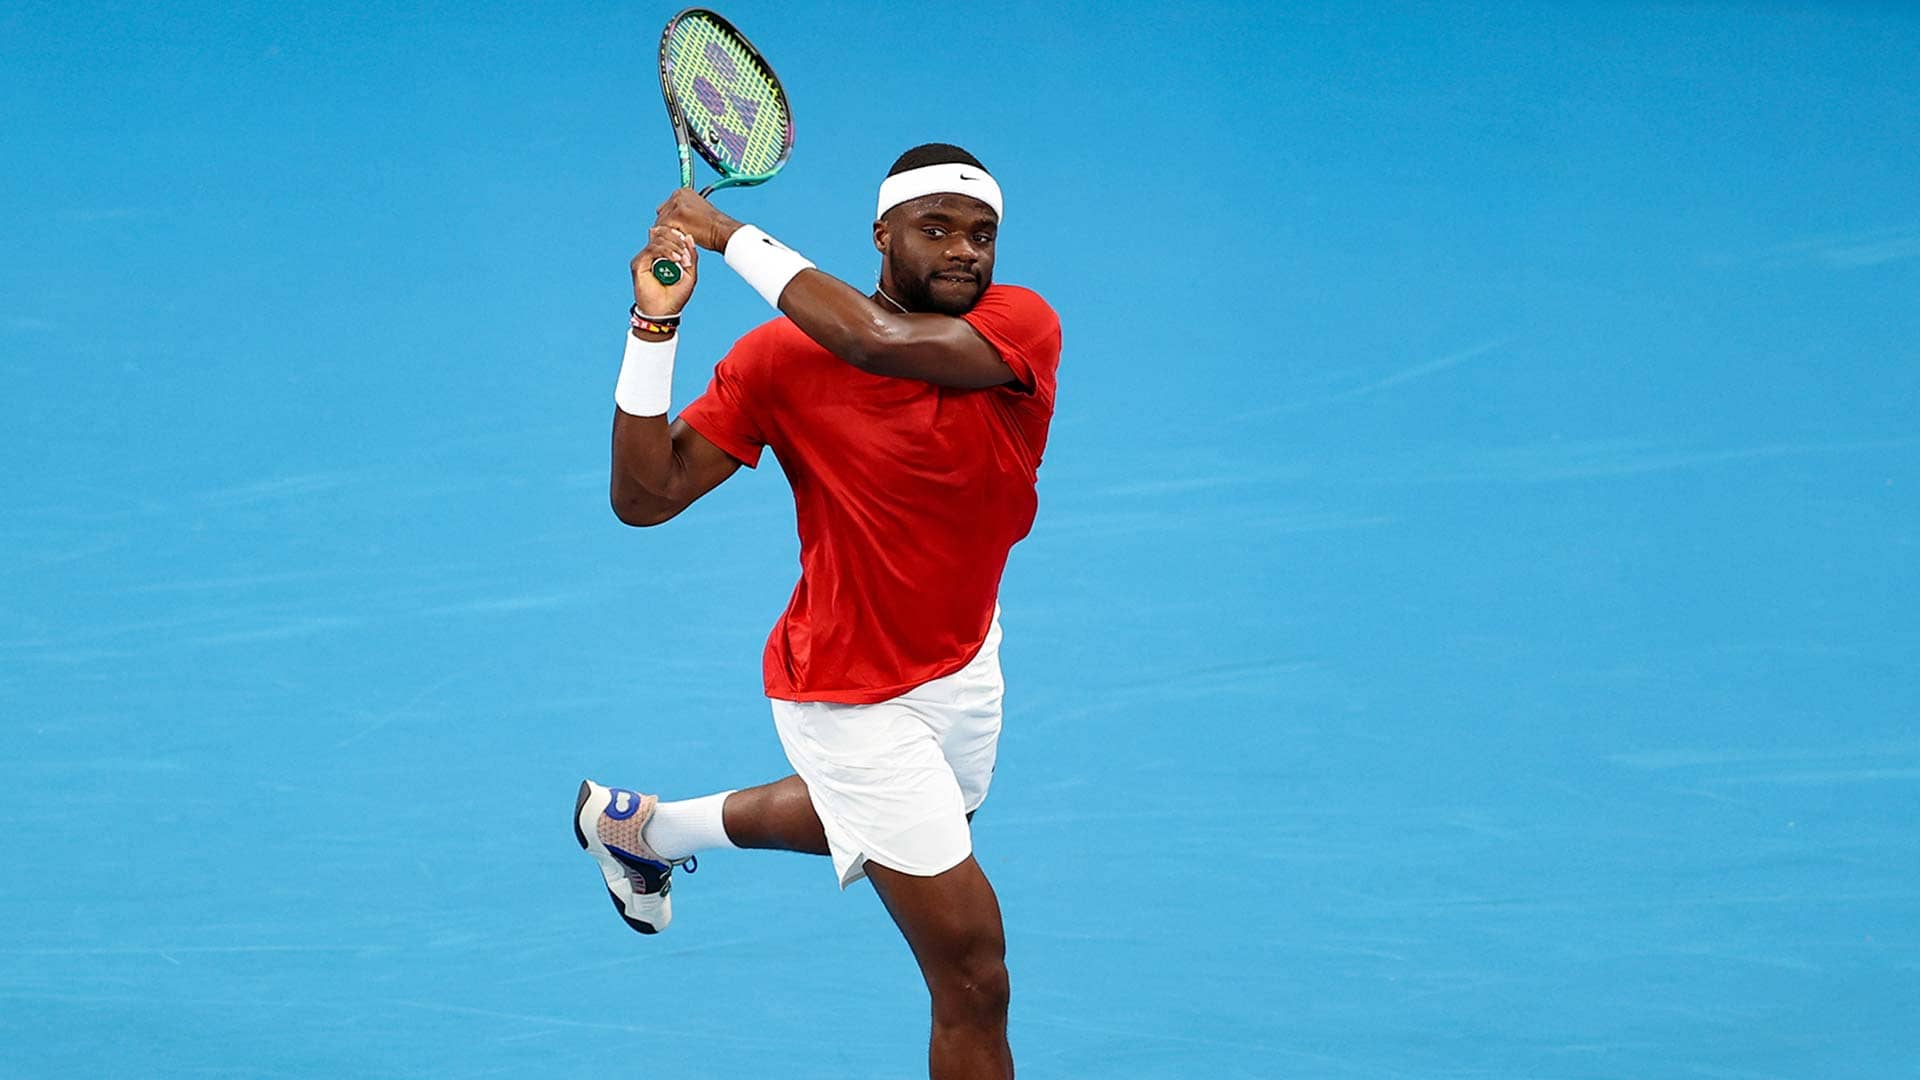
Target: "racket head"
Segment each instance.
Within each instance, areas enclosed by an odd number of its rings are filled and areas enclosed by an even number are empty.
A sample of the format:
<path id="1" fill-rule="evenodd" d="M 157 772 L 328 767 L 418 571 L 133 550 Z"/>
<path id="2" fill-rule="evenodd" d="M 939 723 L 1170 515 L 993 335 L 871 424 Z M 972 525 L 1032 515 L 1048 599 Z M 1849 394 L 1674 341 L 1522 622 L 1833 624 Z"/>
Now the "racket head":
<path id="1" fill-rule="evenodd" d="M 775 73 L 759 51 L 728 21 L 708 9 L 690 8 L 675 15 L 665 27 L 660 42 L 659 67 L 662 92 L 680 144 L 698 153 L 720 177 L 708 190 L 763 183 L 777 173 L 789 158 L 794 141 L 790 103 Z M 691 163 L 682 164 L 682 185 L 691 186 Z"/>

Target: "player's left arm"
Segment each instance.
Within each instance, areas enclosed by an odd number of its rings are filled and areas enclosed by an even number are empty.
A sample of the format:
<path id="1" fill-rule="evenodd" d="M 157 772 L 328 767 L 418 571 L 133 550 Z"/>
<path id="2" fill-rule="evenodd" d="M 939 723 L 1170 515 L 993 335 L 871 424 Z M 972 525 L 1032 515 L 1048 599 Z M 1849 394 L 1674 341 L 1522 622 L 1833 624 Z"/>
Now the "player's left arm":
<path id="1" fill-rule="evenodd" d="M 876 374 L 916 379 L 948 387 L 981 388 L 1017 383 L 1017 375 L 996 349 L 963 318 L 931 313 L 899 313 L 887 311 L 846 283 L 816 268 L 803 271 L 789 283 L 780 296 L 780 310 L 811 338 L 853 366 Z"/>
<path id="2" fill-rule="evenodd" d="M 778 306 L 806 335 L 849 364 L 874 374 L 916 379 L 943 386 L 974 389 L 1019 383 L 1018 375 L 994 347 L 963 318 L 931 313 L 899 313 L 886 310 L 846 283 L 816 268 L 800 271 L 781 292 Z M 702 247 L 721 252 L 742 224 L 687 189 L 679 189 L 660 209 L 660 222 L 686 231 Z"/>

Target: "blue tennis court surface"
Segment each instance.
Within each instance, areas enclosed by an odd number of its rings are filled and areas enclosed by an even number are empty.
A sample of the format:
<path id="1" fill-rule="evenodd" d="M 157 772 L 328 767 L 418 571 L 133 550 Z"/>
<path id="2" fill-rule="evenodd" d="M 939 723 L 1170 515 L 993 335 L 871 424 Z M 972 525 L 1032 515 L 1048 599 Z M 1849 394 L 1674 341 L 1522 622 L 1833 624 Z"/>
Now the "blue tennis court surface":
<path id="1" fill-rule="evenodd" d="M 835 8 L 743 3 L 725 9 L 777 65 L 795 99 L 797 154 L 775 183 L 717 199 L 857 284 L 875 267 L 865 234 L 874 185 L 901 148 L 944 138 L 976 151 L 1008 188 L 999 277 L 1038 288 L 1064 314 L 1067 348 L 1036 533 L 1015 552 L 1003 593 L 1010 717 L 975 844 L 1005 906 L 1023 1078 L 1889 1078 L 1920 1074 L 1920 20 L 1904 5 L 1121 7 Z M 648 63 L 663 9 L 400 7 L 350 14 L 183 8 L 28 8 L 0 16 L 0 380 L 0 1077 L 851 1077 L 924 1076 L 925 997 L 910 957 L 865 885 L 840 895 L 824 859 L 718 852 L 677 884 L 674 927 L 643 940 L 618 921 L 566 821 L 582 775 L 684 797 L 785 772 L 759 687 L 759 649 L 795 574 L 791 508 L 777 467 L 742 474 L 663 530 L 625 530 L 605 507 L 606 442 L 629 258 L 675 170 Z M 688 313 L 676 401 L 765 307 L 715 259 Z"/>

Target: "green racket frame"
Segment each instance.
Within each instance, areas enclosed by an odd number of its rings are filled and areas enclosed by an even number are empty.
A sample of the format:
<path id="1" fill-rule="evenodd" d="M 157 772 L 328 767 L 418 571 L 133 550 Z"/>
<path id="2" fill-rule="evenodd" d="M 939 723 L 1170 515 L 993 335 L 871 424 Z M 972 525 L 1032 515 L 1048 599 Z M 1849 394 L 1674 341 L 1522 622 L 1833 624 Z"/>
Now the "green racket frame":
<path id="1" fill-rule="evenodd" d="M 693 153 L 697 152 L 719 177 L 700 192 L 703 197 L 725 188 L 754 186 L 766 182 L 779 172 L 790 156 L 794 140 L 791 104 L 779 80 L 764 57 L 736 27 L 710 9 L 688 8 L 675 15 L 662 31 L 659 53 L 659 74 L 662 94 L 677 140 L 681 187 L 694 188 Z M 776 159 L 762 171 L 746 171 L 729 162 L 730 156 L 747 157 L 757 129 L 758 113 L 745 136 L 737 136 L 740 149 L 728 148 L 717 122 L 697 92 L 695 104 L 706 123 L 690 126 L 675 83 L 684 75 L 686 84 L 709 72 L 719 74 L 716 67 L 677 63 L 670 50 L 676 32 L 687 19 L 711 24 L 712 32 L 703 62 L 712 55 L 712 47 L 722 39 L 731 39 L 739 54 L 726 62 L 744 60 L 763 75 L 770 94 L 767 99 L 779 107 L 782 121 Z M 652 274 L 662 285 L 674 285 L 684 275 L 681 267 L 671 259 L 659 258 L 652 263 Z"/>

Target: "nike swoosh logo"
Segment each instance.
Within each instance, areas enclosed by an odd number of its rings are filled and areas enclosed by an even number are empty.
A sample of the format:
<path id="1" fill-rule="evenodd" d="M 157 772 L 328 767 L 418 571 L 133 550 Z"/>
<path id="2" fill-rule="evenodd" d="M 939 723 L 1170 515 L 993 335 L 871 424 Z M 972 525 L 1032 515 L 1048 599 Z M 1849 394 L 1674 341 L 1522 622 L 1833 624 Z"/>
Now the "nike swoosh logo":
<path id="1" fill-rule="evenodd" d="M 960 179 L 970 181 L 982 179 L 979 177 L 971 176 L 962 171 L 958 174 Z"/>

